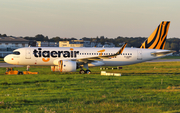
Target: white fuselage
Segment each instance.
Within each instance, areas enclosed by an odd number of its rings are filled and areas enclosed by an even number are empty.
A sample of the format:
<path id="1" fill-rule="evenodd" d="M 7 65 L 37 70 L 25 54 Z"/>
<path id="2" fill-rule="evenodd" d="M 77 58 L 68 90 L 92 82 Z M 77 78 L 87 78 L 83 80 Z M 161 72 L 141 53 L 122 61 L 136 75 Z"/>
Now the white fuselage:
<path id="1" fill-rule="evenodd" d="M 17 65 L 47 65 L 51 66 L 56 65 L 54 62 L 54 61 L 59 60 L 73 60 L 87 58 L 95 57 L 100 56 L 102 56 L 114 54 L 121 48 L 94 48 L 96 47 L 91 48 L 87 48 L 81 47 L 82 48 L 70 47 L 28 47 L 26 48 L 21 48 L 13 51 L 16 52 L 16 51 L 20 53 L 17 54 L 13 54 L 7 55 L 4 59 L 6 63 Z M 88 66 L 119 66 L 133 64 L 142 62 L 154 59 L 159 57 L 152 55 L 151 53 L 157 52 L 161 52 L 168 51 L 168 50 L 154 49 L 150 49 L 130 48 L 125 48 L 122 54 L 119 55 L 113 58 L 106 59 L 102 59 L 98 61 L 94 61 L 88 64 Z"/>

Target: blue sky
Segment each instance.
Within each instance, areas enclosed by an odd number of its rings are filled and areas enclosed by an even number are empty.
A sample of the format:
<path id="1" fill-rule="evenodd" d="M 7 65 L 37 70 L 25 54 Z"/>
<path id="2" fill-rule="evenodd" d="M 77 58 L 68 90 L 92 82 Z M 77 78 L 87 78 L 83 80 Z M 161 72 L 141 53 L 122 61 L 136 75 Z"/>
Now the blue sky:
<path id="1" fill-rule="evenodd" d="M 128 37 L 137 37 L 139 36 L 144 37 L 148 37 L 155 29 L 161 21 L 170 19 L 171 23 L 168 35 L 169 38 L 174 37 L 180 38 L 180 10 L 179 3 L 180 5 L 180 0 L 116 0 L 0 0 L 1 4 L 0 5 L 0 33 L 15 36 L 34 36 L 38 34 L 42 34 L 50 38 L 52 37 L 59 36 L 62 38 L 69 38 L 73 37 L 77 38 L 88 37 L 92 37 L 103 36 L 111 38 L 115 38 L 119 36 Z"/>

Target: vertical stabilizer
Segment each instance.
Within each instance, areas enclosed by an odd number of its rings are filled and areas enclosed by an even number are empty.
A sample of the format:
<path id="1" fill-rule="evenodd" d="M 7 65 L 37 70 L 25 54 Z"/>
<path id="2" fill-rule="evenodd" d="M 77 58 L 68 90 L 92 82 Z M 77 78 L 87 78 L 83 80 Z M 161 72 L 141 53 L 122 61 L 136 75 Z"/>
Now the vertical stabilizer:
<path id="1" fill-rule="evenodd" d="M 155 30 L 148 38 L 148 39 L 144 41 L 140 48 L 153 49 L 164 49 L 165 45 L 168 32 L 170 24 L 170 21 L 162 21 L 160 24 Z"/>

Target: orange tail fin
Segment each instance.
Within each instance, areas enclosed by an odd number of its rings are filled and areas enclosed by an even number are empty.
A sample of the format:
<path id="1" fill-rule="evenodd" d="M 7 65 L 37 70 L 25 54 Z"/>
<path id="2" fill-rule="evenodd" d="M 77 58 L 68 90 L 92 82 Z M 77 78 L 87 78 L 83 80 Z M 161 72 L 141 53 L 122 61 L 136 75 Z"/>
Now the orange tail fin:
<path id="1" fill-rule="evenodd" d="M 149 36 L 147 40 L 145 40 L 143 44 L 142 44 L 140 48 L 153 49 L 164 49 L 165 45 L 168 32 L 170 24 L 170 21 L 162 21 L 153 33 Z"/>

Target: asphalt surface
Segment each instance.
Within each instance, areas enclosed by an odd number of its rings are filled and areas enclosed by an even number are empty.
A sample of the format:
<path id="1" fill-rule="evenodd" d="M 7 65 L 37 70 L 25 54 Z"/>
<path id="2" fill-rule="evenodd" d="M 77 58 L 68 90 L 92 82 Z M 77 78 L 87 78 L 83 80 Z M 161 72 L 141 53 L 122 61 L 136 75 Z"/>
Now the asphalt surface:
<path id="1" fill-rule="evenodd" d="M 24 67 L 21 65 L 15 65 L 4 63 L 0 63 L 0 67 Z"/>
<path id="2" fill-rule="evenodd" d="M 146 61 L 147 62 L 175 62 L 180 61 L 180 59 L 154 59 L 156 60 Z M 15 65 L 4 63 L 0 63 L 0 67 L 24 67 L 21 65 Z"/>

